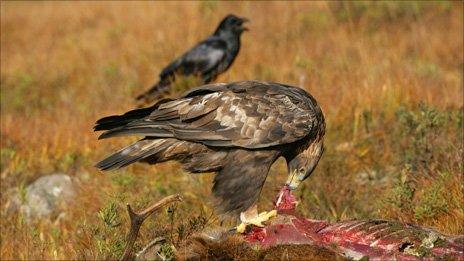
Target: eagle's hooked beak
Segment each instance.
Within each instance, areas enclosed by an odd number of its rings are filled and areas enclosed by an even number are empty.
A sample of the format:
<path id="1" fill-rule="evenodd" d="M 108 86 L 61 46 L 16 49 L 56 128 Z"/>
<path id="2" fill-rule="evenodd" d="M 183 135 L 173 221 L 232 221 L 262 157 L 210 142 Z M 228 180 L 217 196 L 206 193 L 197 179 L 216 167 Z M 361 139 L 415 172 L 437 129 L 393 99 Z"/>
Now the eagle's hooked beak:
<path id="1" fill-rule="evenodd" d="M 290 174 L 287 179 L 286 184 L 291 190 L 295 190 L 305 178 L 306 177 L 306 173 L 304 172 L 300 172 L 296 170 L 291 173 Z"/>
<path id="2" fill-rule="evenodd" d="M 324 150 L 322 141 L 315 143 L 310 145 L 309 148 L 304 151 L 295 157 L 288 163 L 289 175 L 286 184 L 291 190 L 295 190 L 299 186 L 301 182 L 311 175 L 317 165 L 319 160 L 321 157 Z"/>

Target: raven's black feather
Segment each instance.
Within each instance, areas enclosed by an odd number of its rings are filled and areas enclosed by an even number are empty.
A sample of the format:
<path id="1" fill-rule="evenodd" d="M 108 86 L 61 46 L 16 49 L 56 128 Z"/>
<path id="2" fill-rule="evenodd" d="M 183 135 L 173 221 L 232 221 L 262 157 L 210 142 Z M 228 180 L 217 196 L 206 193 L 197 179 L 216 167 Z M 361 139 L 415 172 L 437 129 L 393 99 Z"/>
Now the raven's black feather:
<path id="1" fill-rule="evenodd" d="M 176 76 L 188 76 L 193 75 L 199 77 L 203 83 L 208 83 L 212 81 L 221 73 L 227 70 L 232 64 L 240 49 L 240 36 L 247 29 L 241 25 L 248 20 L 234 15 L 227 15 L 221 22 L 214 33 L 188 51 L 165 67 L 159 75 L 159 81 L 155 84 L 146 92 L 136 97 L 136 99 L 145 103 L 151 102 L 164 96 L 168 93 L 171 85 L 175 80 Z"/>

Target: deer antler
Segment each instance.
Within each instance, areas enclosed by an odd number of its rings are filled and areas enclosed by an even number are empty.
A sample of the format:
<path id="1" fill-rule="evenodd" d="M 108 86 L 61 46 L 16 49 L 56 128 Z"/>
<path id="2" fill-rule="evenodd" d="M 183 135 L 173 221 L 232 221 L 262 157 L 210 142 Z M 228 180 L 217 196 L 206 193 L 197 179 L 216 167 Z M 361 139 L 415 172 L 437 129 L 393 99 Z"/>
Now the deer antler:
<path id="1" fill-rule="evenodd" d="M 124 253 L 121 259 L 123 261 L 130 260 L 132 254 L 133 246 L 138 236 L 139 230 L 141 226 L 145 219 L 157 210 L 164 206 L 173 202 L 180 201 L 182 200 L 179 194 L 168 196 L 162 199 L 156 203 L 143 210 L 140 212 L 134 212 L 129 204 L 127 204 L 127 210 L 129 214 L 131 225 L 129 233 L 127 236 L 127 241 Z"/>

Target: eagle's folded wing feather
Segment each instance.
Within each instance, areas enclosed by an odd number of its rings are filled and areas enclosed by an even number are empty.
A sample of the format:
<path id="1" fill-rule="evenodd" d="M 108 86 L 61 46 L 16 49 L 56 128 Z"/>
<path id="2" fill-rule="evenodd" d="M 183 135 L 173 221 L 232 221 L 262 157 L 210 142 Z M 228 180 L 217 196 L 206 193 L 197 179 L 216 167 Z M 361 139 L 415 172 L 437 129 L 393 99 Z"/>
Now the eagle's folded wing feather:
<path id="1" fill-rule="evenodd" d="M 308 97 L 289 89 L 288 93 L 276 92 L 274 88 L 254 88 L 250 86 L 221 86 L 213 85 L 211 89 L 193 90 L 197 95 L 187 95 L 183 98 L 161 104 L 148 116 L 103 133 L 99 138 L 106 138 L 115 136 L 136 134 L 154 137 L 173 137 L 178 139 L 199 142 L 210 146 L 241 147 L 251 149 L 261 148 L 295 142 L 308 135 L 317 124 L 318 119 L 314 110 L 315 106 Z"/>

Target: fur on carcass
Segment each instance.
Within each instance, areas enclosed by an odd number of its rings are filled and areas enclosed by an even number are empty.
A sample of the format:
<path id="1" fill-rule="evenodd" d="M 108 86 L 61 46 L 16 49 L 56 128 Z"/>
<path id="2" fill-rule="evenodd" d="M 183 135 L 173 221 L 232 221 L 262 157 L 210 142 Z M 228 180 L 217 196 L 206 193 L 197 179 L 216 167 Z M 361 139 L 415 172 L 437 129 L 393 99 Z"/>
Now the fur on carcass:
<path id="1" fill-rule="evenodd" d="M 182 249 L 178 249 L 178 258 L 183 259 L 225 258 L 238 259 L 287 259 L 291 260 L 303 257 L 313 260 L 324 260 L 333 259 L 340 256 L 356 260 L 366 258 L 376 260 L 434 260 L 438 259 L 455 260 L 464 260 L 464 236 L 451 236 L 440 233 L 432 229 L 396 221 L 378 220 L 355 220 L 330 223 L 325 221 L 308 219 L 297 214 L 295 210 L 296 200 L 288 187 L 283 187 L 274 202 L 278 215 L 267 222 L 266 226 L 262 228 L 256 227 L 251 228 L 243 235 L 224 231 L 220 232 L 216 230 L 212 232 L 199 234 Z"/>

